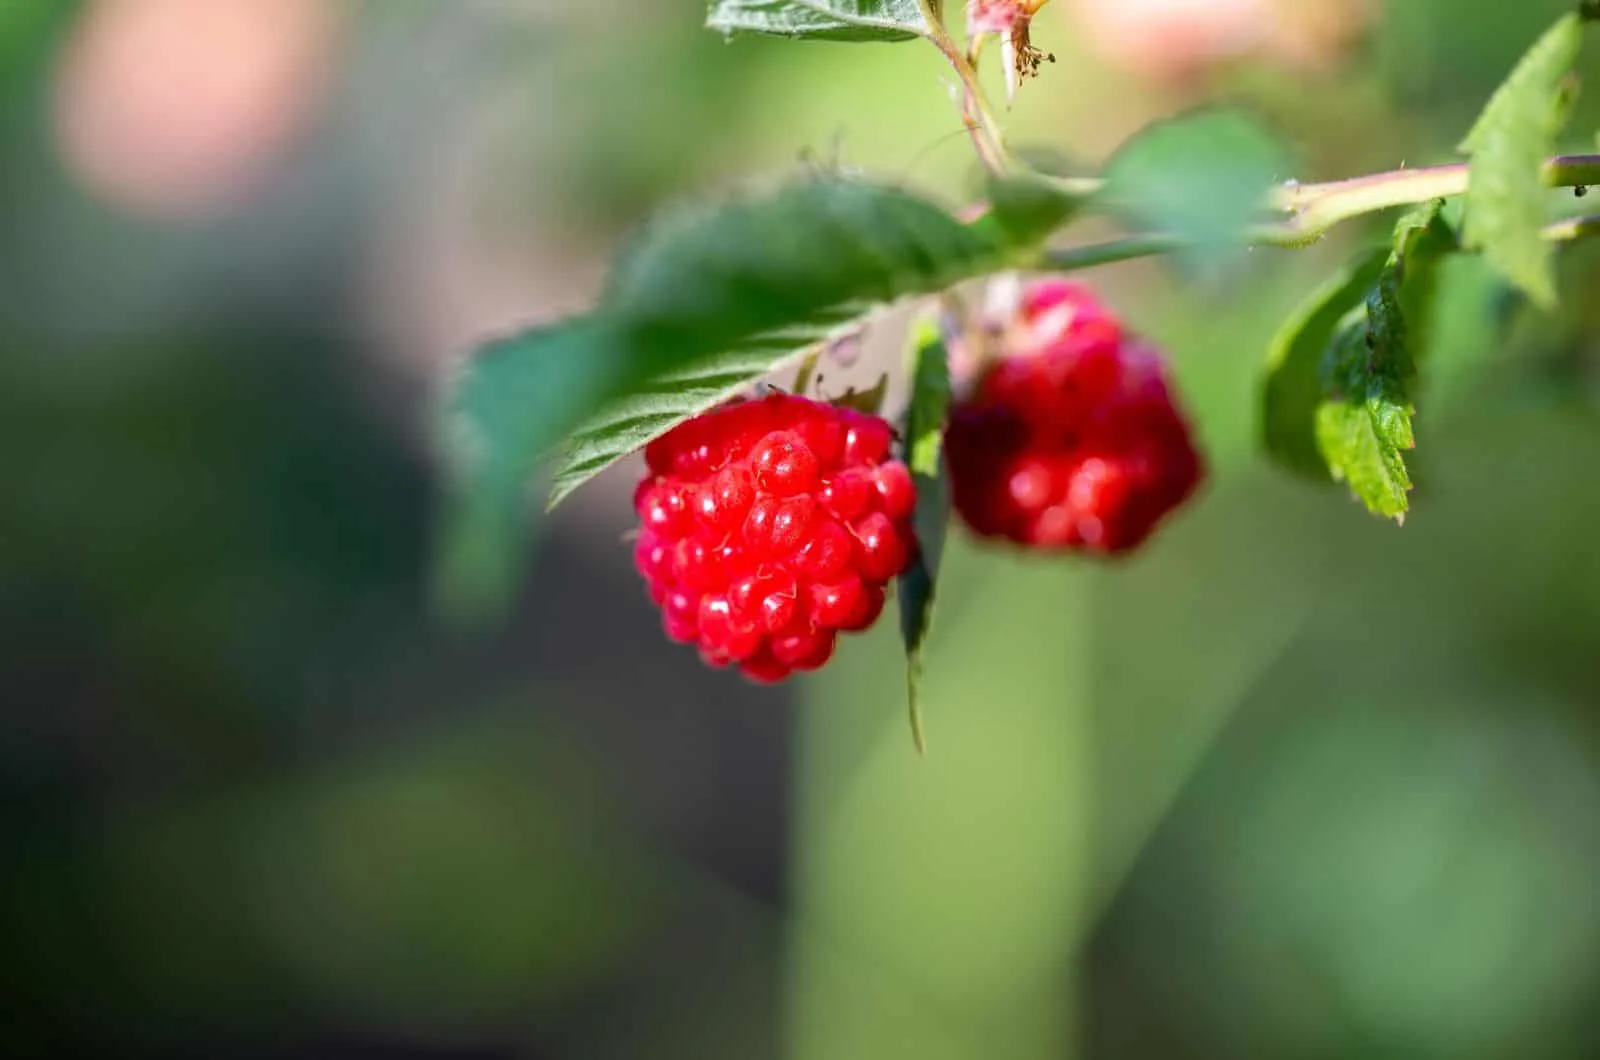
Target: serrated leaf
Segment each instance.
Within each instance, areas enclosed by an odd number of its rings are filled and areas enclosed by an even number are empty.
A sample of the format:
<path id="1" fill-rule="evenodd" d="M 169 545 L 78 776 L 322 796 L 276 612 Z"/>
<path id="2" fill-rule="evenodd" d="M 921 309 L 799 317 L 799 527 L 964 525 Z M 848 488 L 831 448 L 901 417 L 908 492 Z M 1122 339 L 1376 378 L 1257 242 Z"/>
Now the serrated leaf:
<path id="1" fill-rule="evenodd" d="M 770 197 L 684 213 L 658 221 L 621 260 L 609 279 L 602 309 L 628 321 L 629 342 L 655 356 L 674 350 L 686 364 L 637 382 L 628 397 L 609 404 L 576 430 L 574 446 L 560 465 L 549 503 L 552 507 L 604 468 L 732 392 L 848 326 L 872 307 L 904 295 L 932 292 L 996 266 L 1006 249 L 996 236 L 960 223 L 935 205 L 892 188 L 838 179 L 796 185 Z"/>
<path id="2" fill-rule="evenodd" d="M 1454 232 L 1442 218 L 1443 200 L 1436 200 L 1409 211 L 1396 224 L 1391 249 L 1368 254 L 1321 288 L 1275 340 L 1264 398 L 1264 434 L 1269 453 L 1297 471 L 1347 482 L 1355 495 L 1377 514 L 1400 519 L 1406 510 L 1411 482 L 1402 453 L 1413 446 L 1411 393 L 1417 369 L 1413 351 L 1424 349 L 1434 296 L 1436 266 L 1443 256 L 1458 248 Z"/>
<path id="3" fill-rule="evenodd" d="M 949 516 L 949 490 L 941 446 L 951 394 L 947 350 L 936 322 L 924 321 L 914 329 L 911 356 L 911 394 L 905 429 L 906 458 L 918 490 L 914 524 L 919 544 L 919 555 L 910 569 L 899 578 L 897 586 L 902 635 L 907 659 L 908 710 L 914 742 L 919 752 L 925 749 L 919 697 L 923 648 L 932 620 L 937 578 Z"/>
<path id="4" fill-rule="evenodd" d="M 1317 409 L 1315 423 L 1317 443 L 1335 480 L 1347 482 L 1353 494 L 1376 514 L 1402 520 L 1407 510 L 1411 482 L 1402 453 L 1414 446 L 1408 385 L 1394 374 L 1374 368 L 1365 325 L 1358 323 L 1341 330 L 1329 352 L 1330 395 Z"/>
<path id="5" fill-rule="evenodd" d="M 1315 426 L 1317 409 L 1322 400 L 1321 374 L 1323 358 L 1342 320 L 1363 305 L 1366 296 L 1382 270 L 1390 252 L 1380 248 L 1356 260 L 1322 286 L 1301 305 L 1275 336 L 1267 356 L 1267 369 L 1262 388 L 1262 442 L 1268 454 L 1288 469 L 1322 480 L 1328 479 L 1328 466 L 1317 445 Z"/>
<path id="6" fill-rule="evenodd" d="M 1182 239 L 1188 247 L 1183 256 L 1192 267 L 1206 267 L 1245 249 L 1252 224 L 1261 219 L 1262 206 L 1272 185 L 1289 171 L 1289 156 L 1276 138 L 1242 115 L 1231 111 L 1209 110 L 1152 125 L 1122 146 L 1107 163 L 1104 187 L 1098 197 L 1105 206 L 1143 228 Z"/>
<path id="7" fill-rule="evenodd" d="M 1395 229 L 1390 267 L 1398 270 L 1400 307 L 1407 331 L 1407 345 L 1414 361 L 1431 348 L 1432 322 L 1437 291 L 1438 265 L 1444 257 L 1461 249 L 1456 233 L 1444 219 L 1445 200 L 1440 199 L 1417 206 L 1400 218 Z"/>
<path id="8" fill-rule="evenodd" d="M 829 334 L 826 328 L 803 328 L 754 341 L 744 348 L 710 357 L 686 369 L 661 376 L 625 398 L 612 402 L 570 434 L 561 465 L 553 476 L 546 507 L 554 508 L 577 488 L 623 456 L 640 449 L 684 419 L 713 408 L 749 386 L 752 380 L 778 367 L 791 358 L 799 360 L 818 350 Z"/>
<path id="9" fill-rule="evenodd" d="M 836 178 L 787 186 L 766 196 L 678 214 L 652 227 L 614 270 L 599 309 L 556 327 L 538 328 L 487 348 L 466 366 L 452 395 L 447 445 L 460 476 L 445 554 L 475 557 L 472 563 L 448 563 L 449 569 L 510 571 L 509 563 L 485 558 L 517 554 L 526 479 L 564 436 L 573 435 L 572 450 L 556 474 L 555 502 L 611 464 L 742 384 L 752 381 L 880 303 L 937 290 L 1004 265 L 1008 248 L 994 234 L 963 224 L 935 205 L 897 189 Z"/>
<path id="10" fill-rule="evenodd" d="M 1415 374 L 1400 297 L 1401 270 L 1398 255 L 1394 255 L 1367 296 L 1365 321 L 1354 321 L 1335 336 L 1323 365 L 1324 399 L 1316 413 L 1316 435 L 1319 450 L 1335 480 L 1347 482 L 1356 497 L 1377 515 L 1403 520 L 1412 483 L 1404 459 L 1404 452 L 1414 447 L 1411 389 Z"/>
<path id="11" fill-rule="evenodd" d="M 1556 21 L 1523 57 L 1494 94 L 1459 148 L 1471 156 L 1463 241 L 1471 249 L 1480 250 L 1495 269 L 1542 307 L 1552 306 L 1556 298 L 1550 247 L 1539 233 L 1547 215 L 1542 165 L 1567 119 L 1571 101 L 1566 83 L 1582 42 L 1582 18 L 1575 12 Z"/>
<path id="12" fill-rule="evenodd" d="M 917 0 L 715 0 L 709 7 L 705 26 L 730 36 L 747 33 L 795 38 L 857 42 L 891 42 L 908 40 L 927 35 L 930 29 Z"/>

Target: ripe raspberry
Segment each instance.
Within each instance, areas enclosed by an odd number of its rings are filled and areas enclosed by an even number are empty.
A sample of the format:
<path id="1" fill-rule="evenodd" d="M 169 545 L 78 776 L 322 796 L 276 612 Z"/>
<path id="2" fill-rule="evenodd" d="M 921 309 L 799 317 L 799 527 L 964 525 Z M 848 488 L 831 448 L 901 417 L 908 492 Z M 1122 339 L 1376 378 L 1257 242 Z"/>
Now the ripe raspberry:
<path id="1" fill-rule="evenodd" d="M 1152 346 L 1125 332 L 1114 315 L 1081 285 L 1050 279 L 1024 291 L 1017 322 L 1005 339 L 1006 355 L 989 366 L 976 381 L 973 395 L 954 406 L 945 438 L 954 507 L 975 533 L 1039 548 L 1115 555 L 1140 546 L 1164 517 L 1196 491 L 1206 472 L 1170 386 L 1161 356 Z"/>
<path id="2" fill-rule="evenodd" d="M 645 448 L 648 472 L 634 494 L 642 526 L 633 557 L 671 640 L 698 645 L 705 662 L 719 668 L 735 663 L 750 679 L 779 682 L 795 670 L 814 670 L 830 660 L 838 633 L 865 630 L 877 620 L 884 606 L 886 583 L 907 568 L 917 548 L 910 520 L 915 501 L 914 483 L 904 463 L 888 458 L 893 432 L 883 419 L 782 393 L 760 399 L 737 401 L 683 423 Z"/>

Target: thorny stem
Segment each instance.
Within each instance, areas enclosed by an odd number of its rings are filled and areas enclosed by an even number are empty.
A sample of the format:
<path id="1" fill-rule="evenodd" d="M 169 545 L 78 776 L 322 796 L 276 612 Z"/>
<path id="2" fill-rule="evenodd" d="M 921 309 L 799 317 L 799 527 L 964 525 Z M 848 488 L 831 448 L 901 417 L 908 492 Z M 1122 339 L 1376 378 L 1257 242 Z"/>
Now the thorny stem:
<path id="1" fill-rule="evenodd" d="M 942 19 L 942 0 L 919 0 L 924 19 L 929 27 L 928 39 L 940 50 L 960 80 L 962 88 L 962 117 L 978 154 L 985 167 L 995 174 L 1006 169 L 1006 153 L 999 124 L 985 97 L 975 68 L 951 36 Z"/>
<path id="2" fill-rule="evenodd" d="M 1465 163 L 1393 171 L 1320 184 L 1279 186 L 1271 198 L 1271 206 L 1290 215 L 1284 221 L 1258 226 L 1248 237 L 1250 245 L 1290 247 L 1307 245 L 1320 239 L 1334 224 L 1381 209 L 1462 194 L 1467 190 L 1469 167 Z M 1096 244 L 1044 251 L 1039 260 L 1042 268 L 1065 271 L 1177 251 L 1191 245 L 1180 236 L 1160 233 L 1145 233 Z M 1545 182 L 1552 187 L 1582 187 L 1600 183 L 1600 155 L 1557 156 L 1546 161 L 1543 171 Z M 1557 221 L 1543 229 L 1547 240 L 1568 240 L 1600 234 L 1600 216 Z M 1084 182 L 1075 182 L 1078 192 L 1098 190 Z"/>

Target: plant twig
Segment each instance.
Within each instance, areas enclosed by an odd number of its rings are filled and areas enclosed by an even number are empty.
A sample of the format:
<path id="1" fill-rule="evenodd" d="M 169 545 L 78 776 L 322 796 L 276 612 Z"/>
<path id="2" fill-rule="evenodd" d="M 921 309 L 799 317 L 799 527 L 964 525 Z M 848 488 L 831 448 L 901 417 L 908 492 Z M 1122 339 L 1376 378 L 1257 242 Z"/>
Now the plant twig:
<path id="1" fill-rule="evenodd" d="M 1043 271 L 1072 271 L 1190 249 L 1196 244 L 1179 236 L 1159 233 L 1143 233 L 1075 247 L 1045 249 L 1035 260 L 1033 266 Z M 1567 242 L 1600 235 L 1600 214 L 1558 220 L 1547 225 L 1540 231 L 1544 239 L 1554 242 Z M 1272 246 L 1295 246 L 1294 240 L 1304 241 L 1306 237 L 1280 227 L 1269 226 L 1258 230 L 1251 241 L 1253 245 Z"/>
<path id="2" fill-rule="evenodd" d="M 1295 229 L 1303 236 L 1319 235 L 1345 219 L 1382 209 L 1466 193 L 1471 169 L 1467 162 L 1414 169 L 1403 169 L 1320 184 L 1279 186 L 1272 198 L 1272 206 L 1292 214 L 1286 225 Z M 1600 183 L 1600 155 L 1555 156 L 1544 163 L 1543 175 L 1548 187 L 1576 186 Z"/>
<path id="3" fill-rule="evenodd" d="M 936 0 L 919 0 L 923 16 L 929 27 L 928 38 L 943 54 L 962 84 L 962 117 L 978 154 L 986 168 L 995 173 L 1003 172 L 1007 164 L 1007 157 L 999 124 L 985 97 L 975 69 L 950 34 L 943 21 L 940 2 Z"/>
<path id="4" fill-rule="evenodd" d="M 1453 164 L 1410 170 L 1399 170 L 1321 184 L 1282 186 L 1272 194 L 1273 205 L 1291 214 L 1283 221 L 1261 225 L 1249 232 L 1244 242 L 1257 246 L 1300 247 L 1317 241 L 1336 224 L 1370 212 L 1464 193 L 1467 189 L 1468 165 Z M 1100 243 L 1044 250 L 1036 262 L 1044 270 L 1066 271 L 1189 249 L 1193 242 L 1170 233 L 1140 233 Z M 1600 155 L 1554 156 L 1544 164 L 1544 179 L 1550 187 L 1583 187 L 1600 183 Z M 1542 229 L 1546 240 L 1566 241 L 1600 234 L 1600 215 L 1556 221 Z M 1074 180 L 1075 191 L 1093 191 L 1085 181 Z"/>

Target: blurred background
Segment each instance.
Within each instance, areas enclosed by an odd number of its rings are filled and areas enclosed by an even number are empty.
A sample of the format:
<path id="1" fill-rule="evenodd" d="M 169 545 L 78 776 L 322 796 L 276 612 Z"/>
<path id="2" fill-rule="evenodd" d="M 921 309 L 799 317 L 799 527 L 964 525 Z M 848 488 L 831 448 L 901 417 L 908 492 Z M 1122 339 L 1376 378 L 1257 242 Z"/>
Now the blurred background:
<path id="1" fill-rule="evenodd" d="M 960 203 L 977 176 L 932 48 L 722 40 L 701 30 L 701 0 L 0 0 L 0 959 L 8 1055 L 578 1058 L 1576 1058 L 1600 1055 L 1600 494 L 1595 255 L 1566 255 L 1564 311 L 1526 315 L 1470 260 L 1447 271 L 1418 427 L 1416 506 L 1403 531 L 1370 517 L 1340 491 L 1289 480 L 1253 453 L 1256 371 L 1278 321 L 1364 233 L 1357 225 L 1309 251 L 1267 251 L 1223 289 L 1201 289 L 1148 262 L 1086 274 L 1172 353 L 1213 462 L 1207 492 L 1134 561 L 1108 567 L 1027 560 L 953 544 L 926 677 L 928 757 L 912 753 L 893 619 L 846 645 L 827 673 L 769 690 L 711 671 L 662 637 L 623 544 L 633 467 L 620 467 L 579 494 L 545 530 L 511 622 L 477 634 L 440 625 L 427 604 L 437 493 L 431 422 L 441 375 L 484 336 L 587 304 L 616 241 L 660 206 L 828 158 Z M 1038 17 L 1034 41 L 1057 56 L 1006 115 L 1013 138 L 1092 166 L 1147 120 L 1216 100 L 1248 108 L 1286 139 L 1306 181 L 1446 159 L 1485 97 L 1565 0 L 1057 0 Z M 1570 147 L 1591 145 L 1600 107 L 1592 93 L 1571 126 Z"/>

